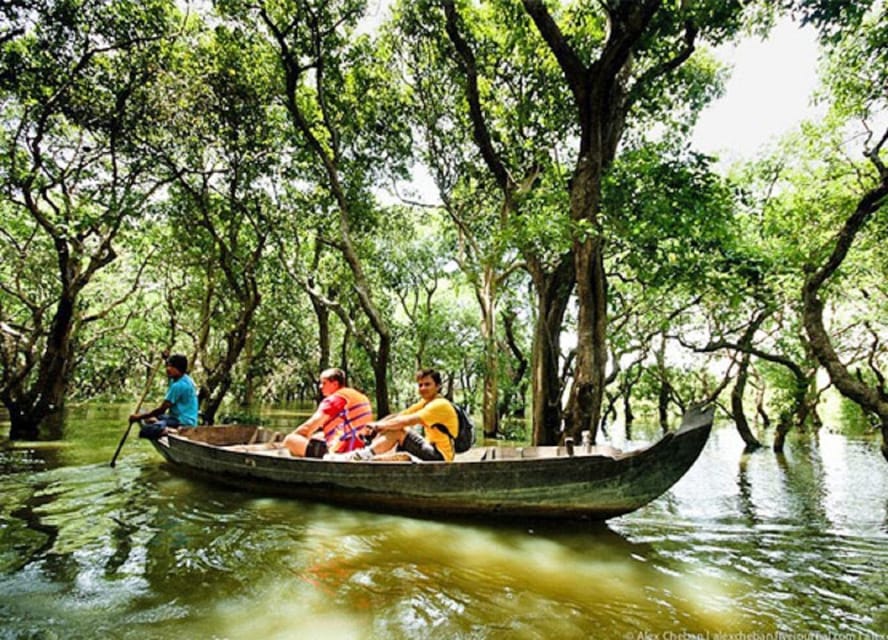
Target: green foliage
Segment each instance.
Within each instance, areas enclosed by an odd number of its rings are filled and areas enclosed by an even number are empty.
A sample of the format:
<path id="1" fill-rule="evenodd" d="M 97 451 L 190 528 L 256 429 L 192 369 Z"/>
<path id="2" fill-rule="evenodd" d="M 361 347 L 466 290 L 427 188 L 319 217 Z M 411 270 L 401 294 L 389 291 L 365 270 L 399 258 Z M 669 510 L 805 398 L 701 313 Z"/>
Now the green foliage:
<path id="1" fill-rule="evenodd" d="M 522 203 L 522 215 L 512 220 L 509 230 L 514 244 L 526 255 L 536 256 L 544 265 L 553 265 L 571 248 L 576 229 L 569 216 L 569 204 L 567 194 L 563 188 L 566 178 L 561 172 L 554 168 L 540 176 L 538 186 Z"/>
<path id="2" fill-rule="evenodd" d="M 630 107 L 616 158 L 604 177 L 601 219 L 571 220 L 569 197 L 579 131 L 575 101 L 559 64 L 520 1 L 457 2 L 459 29 L 473 56 L 475 88 L 447 31 L 440 2 L 396 3 L 391 23 L 367 33 L 363 0 L 225 0 L 195 7 L 186 20 L 168 1 L 39 0 L 0 7 L 6 22 L 0 43 L 0 186 L 0 312 L 6 370 L 40 353 L 48 313 L 63 292 L 59 252 L 75 257 L 68 272 L 81 273 L 108 258 L 79 291 L 71 384 L 76 398 L 133 394 L 164 345 L 198 357 L 197 377 L 204 383 L 229 355 L 229 396 L 237 401 L 311 399 L 319 363 L 344 365 L 357 386 L 372 391 L 375 362 L 374 322 L 358 302 L 358 292 L 370 293 L 393 342 L 389 373 L 398 405 L 415 397 L 413 370 L 420 364 L 440 367 L 464 401 L 476 404 L 484 378 L 498 377 L 501 396 L 522 409 L 527 379 L 512 378 L 517 362 L 506 346 L 502 323 L 485 335 L 483 304 L 496 319 L 511 313 L 519 350 L 529 359 L 538 310 L 528 272 L 550 274 L 579 239 L 603 234 L 609 274 L 609 347 L 627 367 L 617 385 L 646 370 L 633 395 L 654 401 L 665 375 L 676 401 L 697 397 L 718 382 L 672 351 L 679 338 L 734 338 L 757 312 L 769 313 L 755 344 L 809 366 L 798 323 L 798 293 L 806 265 L 822 260 L 827 242 L 875 172 L 846 160 L 849 116 L 873 122 L 884 109 L 886 21 L 862 4 L 814 0 L 790 3 L 796 16 L 818 27 L 831 48 L 823 72 L 832 111 L 822 123 L 809 124 L 773 154 L 722 179 L 708 158 L 687 148 L 688 135 L 702 108 L 722 92 L 725 72 L 705 49 L 772 22 L 776 7 L 712 1 L 663 3 L 620 80 Z M 855 243 L 856 251 L 826 290 L 846 358 L 859 361 L 884 336 L 887 223 L 876 217 Z M 609 34 L 602 3 L 548 2 L 549 11 L 584 64 L 593 64 Z M 795 381 L 785 367 L 757 363 L 775 406 L 790 406 Z M 434 208 L 392 203 L 387 192 L 421 165 L 433 179 L 413 196 Z M 503 172 L 478 150 L 479 127 L 471 118 L 470 97 L 474 88 L 490 147 Z M 662 365 L 652 365 L 651 345 L 659 339 L 671 341 Z M 686 51 L 692 35 L 695 52 L 686 62 L 660 73 Z M 236 348 L 240 322 L 248 324 L 244 342 Z M 346 238 L 355 252 L 345 259 Z"/>
<path id="3" fill-rule="evenodd" d="M 269 423 L 268 419 L 254 413 L 248 412 L 228 412 L 217 420 L 217 424 L 230 424 L 253 425 L 259 426 L 266 425 Z"/>
<path id="4" fill-rule="evenodd" d="M 801 24 L 812 24 L 821 33 L 821 37 L 828 43 L 841 37 L 843 33 L 851 32 L 855 30 L 869 10 L 874 6 L 878 7 L 880 3 L 869 0 L 855 0 L 851 2 L 844 0 L 796 0 L 789 4 L 792 15 L 800 20 Z"/>
<path id="5" fill-rule="evenodd" d="M 0 114 L 5 124 L 0 142 L 0 187 L 5 195 L 0 250 L 4 258 L 4 279 L 0 288 L 0 321 L 14 328 L 4 336 L 0 361 L 0 395 L 8 408 L 16 407 L 17 414 L 39 420 L 46 410 L 61 407 L 73 377 L 72 370 L 128 320 L 122 306 L 139 270 L 118 269 L 118 281 L 99 292 L 92 290 L 119 256 L 122 232 L 143 212 L 159 181 L 147 159 L 136 152 L 139 140 L 146 132 L 144 117 L 150 110 L 150 94 L 159 82 L 167 37 L 171 32 L 176 11 L 169 2 L 37 2 L 26 5 L 6 4 L 1 8 L 8 27 L 0 44 Z M 95 364 L 91 378 L 115 378 L 112 358 Z M 80 387 L 97 393 L 110 383 Z"/>
<path id="6" fill-rule="evenodd" d="M 789 412 L 795 405 L 796 379 L 787 368 L 770 362 L 763 361 L 756 364 L 756 369 L 768 390 L 767 399 L 767 410 L 774 415 L 779 415 Z"/>
<path id="7" fill-rule="evenodd" d="M 711 158 L 693 153 L 675 154 L 662 146 L 649 145 L 623 154 L 608 173 L 603 190 L 603 202 L 611 243 L 619 260 L 618 270 L 634 274 L 643 282 L 654 287 L 674 287 L 679 283 L 699 291 L 713 287 L 725 294 L 731 289 L 729 278 L 756 279 L 753 264 L 743 250 L 734 218 L 734 197 L 729 185 L 710 169 Z"/>
<path id="8" fill-rule="evenodd" d="M 888 75 L 888 23 L 885 16 L 888 10 L 883 6 L 880 13 L 866 17 L 854 31 L 836 33 L 822 69 L 825 90 L 820 99 L 828 102 L 835 113 L 844 118 L 855 118 L 867 121 L 883 113 L 888 106 L 885 85 Z M 857 6 L 861 10 L 866 3 Z"/>
<path id="9" fill-rule="evenodd" d="M 839 401 L 839 417 L 838 424 L 842 434 L 850 436 L 861 436 L 873 433 L 874 428 L 867 413 L 862 409 L 860 405 L 842 396 Z"/>
<path id="10" fill-rule="evenodd" d="M 692 366 L 687 364 L 661 367 L 657 365 L 644 366 L 631 396 L 644 413 L 636 416 L 643 422 L 656 420 L 660 395 L 665 387 L 668 400 L 668 408 L 673 410 L 673 415 L 682 413 L 676 408 L 685 407 L 705 396 L 707 390 L 715 386 L 715 377 L 712 372 L 698 366 L 695 362 Z"/>

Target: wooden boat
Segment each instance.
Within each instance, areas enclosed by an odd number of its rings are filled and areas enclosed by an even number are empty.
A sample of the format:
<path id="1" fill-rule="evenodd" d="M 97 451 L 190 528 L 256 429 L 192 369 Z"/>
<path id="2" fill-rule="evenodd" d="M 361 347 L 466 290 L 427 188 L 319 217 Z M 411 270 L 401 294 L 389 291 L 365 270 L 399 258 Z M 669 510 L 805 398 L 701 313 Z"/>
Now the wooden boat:
<path id="1" fill-rule="evenodd" d="M 404 461 L 335 461 L 292 457 L 286 450 L 272 447 L 281 434 L 261 427 L 243 426 L 214 426 L 186 429 L 154 441 L 155 448 L 176 468 L 240 489 L 357 506 L 365 509 L 436 515 L 460 515 L 494 517 L 575 518 L 602 520 L 632 512 L 667 492 L 695 462 L 708 439 L 713 420 L 713 408 L 692 410 L 685 415 L 680 428 L 647 447 L 624 453 L 605 447 L 523 447 L 478 447 L 458 456 L 453 463 Z"/>

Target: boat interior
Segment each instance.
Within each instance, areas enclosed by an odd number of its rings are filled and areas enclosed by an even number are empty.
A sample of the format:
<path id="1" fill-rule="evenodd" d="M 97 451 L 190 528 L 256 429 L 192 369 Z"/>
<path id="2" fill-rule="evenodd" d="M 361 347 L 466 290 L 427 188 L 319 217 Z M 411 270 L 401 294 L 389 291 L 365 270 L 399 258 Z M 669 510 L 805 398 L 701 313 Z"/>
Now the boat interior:
<path id="1" fill-rule="evenodd" d="M 288 457 L 289 453 L 281 446 L 285 433 L 259 426 L 241 425 L 222 425 L 220 426 L 203 426 L 180 430 L 178 436 L 192 441 L 205 443 L 209 445 L 262 455 Z M 626 455 L 619 450 L 607 445 L 573 444 L 569 441 L 565 445 L 553 446 L 504 446 L 500 444 L 489 446 L 477 446 L 455 457 L 455 462 L 477 462 L 497 460 L 508 460 L 590 456 L 604 456 L 617 459 Z M 373 460 L 381 461 L 400 461 L 401 458 L 382 455 Z"/>

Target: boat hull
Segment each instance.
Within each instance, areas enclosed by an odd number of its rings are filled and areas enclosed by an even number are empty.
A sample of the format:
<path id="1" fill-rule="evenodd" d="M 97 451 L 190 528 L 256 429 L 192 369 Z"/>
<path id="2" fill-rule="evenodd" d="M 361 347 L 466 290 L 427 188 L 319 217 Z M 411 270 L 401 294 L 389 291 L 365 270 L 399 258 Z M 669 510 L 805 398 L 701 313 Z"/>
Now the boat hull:
<path id="1" fill-rule="evenodd" d="M 712 423 L 712 409 L 688 412 L 679 431 L 667 434 L 649 447 L 623 454 L 584 453 L 579 446 L 571 456 L 563 446 L 519 449 L 481 448 L 465 454 L 453 463 L 423 462 L 356 462 L 295 458 L 279 450 L 256 451 L 240 446 L 246 437 L 257 438 L 256 427 L 203 427 L 154 441 L 157 450 L 174 466 L 216 482 L 246 490 L 356 506 L 368 509 L 421 514 L 499 517 L 576 518 L 603 520 L 631 512 L 659 497 L 675 484 L 695 462 L 708 438 Z"/>

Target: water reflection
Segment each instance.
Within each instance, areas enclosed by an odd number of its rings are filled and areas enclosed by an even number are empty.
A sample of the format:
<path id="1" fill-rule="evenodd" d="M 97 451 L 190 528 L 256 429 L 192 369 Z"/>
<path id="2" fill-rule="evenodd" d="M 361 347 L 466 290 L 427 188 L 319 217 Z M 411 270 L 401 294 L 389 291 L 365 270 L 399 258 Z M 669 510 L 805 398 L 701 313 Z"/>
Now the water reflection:
<path id="1" fill-rule="evenodd" d="M 863 634 L 888 632 L 888 596 L 885 592 L 886 538 L 882 524 L 885 514 L 882 507 L 888 488 L 888 476 L 873 444 L 824 433 L 818 445 L 795 442 L 784 458 L 777 457 L 767 450 L 745 455 L 728 443 L 733 437 L 732 432 L 717 432 L 705 455 L 673 492 L 669 501 L 659 501 L 617 525 L 637 537 L 644 533 L 660 553 L 683 559 L 689 571 L 707 572 L 716 566 L 730 582 L 744 586 L 734 599 L 732 611 L 746 613 L 787 632 L 810 631 Z M 716 466 L 734 458 L 739 457 L 733 493 L 724 482 L 728 476 Z M 682 505 L 668 522 L 658 517 L 656 512 L 671 504 Z"/>
<path id="2" fill-rule="evenodd" d="M 40 508 L 52 500 L 52 496 L 39 490 L 14 503 L 10 515 L 13 522 L 18 522 L 21 526 L 14 528 L 10 535 L 12 544 L 9 548 L 8 558 L 3 562 L 3 566 L 6 571 L 18 571 L 36 557 L 40 557 L 47 553 L 54 546 L 59 533 L 58 527 L 50 523 L 44 523 L 39 516 Z M 15 504 L 22 505 L 16 508 Z"/>
<path id="3" fill-rule="evenodd" d="M 144 441 L 129 442 L 115 470 L 107 467 L 122 427 L 113 415 L 103 422 L 94 416 L 91 425 L 71 424 L 66 429 L 82 439 L 66 446 L 12 449 L 9 467 L 0 477 L 0 637 L 227 638 L 424 638 L 609 638 L 641 633 L 788 632 L 888 632 L 888 597 L 884 592 L 888 474 L 876 446 L 826 434 L 816 446 L 793 442 L 783 460 L 766 451 L 744 455 L 740 439 L 731 430 L 717 430 L 699 462 L 669 494 L 637 513 L 601 526 L 584 523 L 481 523 L 405 518 L 235 492 L 174 475 Z"/>
<path id="4" fill-rule="evenodd" d="M 754 506 L 753 495 L 753 489 L 749 471 L 749 461 L 752 456 L 762 452 L 750 453 L 745 450 L 743 455 L 740 460 L 738 466 L 737 486 L 738 494 L 739 513 L 750 527 L 754 527 L 761 522 Z"/>

